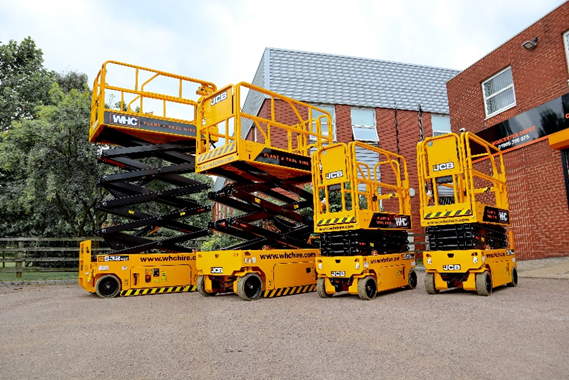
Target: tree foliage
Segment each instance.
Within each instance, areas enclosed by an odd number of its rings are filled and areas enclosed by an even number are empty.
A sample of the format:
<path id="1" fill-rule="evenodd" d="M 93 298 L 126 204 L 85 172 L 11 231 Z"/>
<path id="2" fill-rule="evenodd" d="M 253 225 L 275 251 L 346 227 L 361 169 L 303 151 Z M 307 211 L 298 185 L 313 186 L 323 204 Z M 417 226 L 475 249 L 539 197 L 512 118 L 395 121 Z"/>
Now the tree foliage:
<path id="1" fill-rule="evenodd" d="M 0 44 L 0 132 L 9 129 L 12 122 L 24 119 L 31 119 L 36 117 L 36 107 L 42 105 L 49 104 L 51 100 L 49 93 L 55 77 L 53 72 L 43 68 L 43 52 L 37 48 L 34 42 L 29 36 L 19 44 L 11 39 L 7 45 Z"/>
<path id="2" fill-rule="evenodd" d="M 103 190 L 96 187 L 96 180 L 103 174 L 104 166 L 98 165 L 96 159 L 98 147 L 88 142 L 90 106 L 90 94 L 87 90 L 79 91 L 73 88 L 66 94 L 56 83 L 52 83 L 52 88 L 49 93 L 51 105 L 39 106 L 37 119 L 14 122 L 9 131 L 5 132 L 0 140 L 0 169 L 4 176 L 0 181 L 0 206 L 9 217 L 2 229 L 9 234 L 21 235 L 26 234 L 38 234 L 42 236 L 53 236 L 62 235 L 85 236 L 102 223 L 103 214 L 94 211 L 93 206 L 103 198 Z"/>

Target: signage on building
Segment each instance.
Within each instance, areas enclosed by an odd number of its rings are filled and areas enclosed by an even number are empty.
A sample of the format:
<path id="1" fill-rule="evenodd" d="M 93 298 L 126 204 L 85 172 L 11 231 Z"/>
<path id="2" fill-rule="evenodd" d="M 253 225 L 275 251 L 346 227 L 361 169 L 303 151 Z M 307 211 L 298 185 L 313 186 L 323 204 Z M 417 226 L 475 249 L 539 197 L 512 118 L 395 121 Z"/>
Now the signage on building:
<path id="1" fill-rule="evenodd" d="M 477 135 L 496 146 L 502 150 L 507 150 L 519 146 L 548 135 L 555 133 L 564 129 L 569 128 L 569 93 L 532 109 L 505 121 L 480 132 Z"/>

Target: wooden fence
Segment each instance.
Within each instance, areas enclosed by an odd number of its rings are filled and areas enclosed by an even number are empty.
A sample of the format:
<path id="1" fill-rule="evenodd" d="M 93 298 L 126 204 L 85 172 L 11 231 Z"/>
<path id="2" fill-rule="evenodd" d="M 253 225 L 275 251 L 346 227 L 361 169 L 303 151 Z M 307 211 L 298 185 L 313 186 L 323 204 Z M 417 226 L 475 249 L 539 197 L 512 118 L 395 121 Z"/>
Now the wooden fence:
<path id="1" fill-rule="evenodd" d="M 15 278 L 22 278 L 22 273 L 29 272 L 78 272 L 79 242 L 86 240 L 93 240 L 95 244 L 92 249 L 96 253 L 103 253 L 111 248 L 99 248 L 97 243 L 104 239 L 98 237 L 92 238 L 85 237 L 81 238 L 0 238 L 0 247 L 1 261 L 0 273 L 15 273 Z M 50 253 L 56 252 L 77 252 L 73 257 L 45 257 Z M 49 265 L 49 267 L 38 265 L 42 263 L 58 263 L 60 266 Z M 74 266 L 66 265 L 61 265 L 65 262 L 72 262 Z M 39 246 L 43 244 L 52 246 Z M 15 263 L 15 265 L 6 265 L 11 263 Z M 54 244 L 44 244 L 49 242 Z"/>

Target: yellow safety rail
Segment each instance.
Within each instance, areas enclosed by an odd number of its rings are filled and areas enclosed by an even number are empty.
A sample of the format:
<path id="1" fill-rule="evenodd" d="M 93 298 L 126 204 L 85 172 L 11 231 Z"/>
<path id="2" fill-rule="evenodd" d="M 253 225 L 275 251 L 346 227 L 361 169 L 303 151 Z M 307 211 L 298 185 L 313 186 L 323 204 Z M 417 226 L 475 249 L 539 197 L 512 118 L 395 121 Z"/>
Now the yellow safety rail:
<path id="1" fill-rule="evenodd" d="M 503 213 L 509 213 L 509 208 L 504 161 L 502 153 L 498 148 L 470 132 L 457 135 L 452 133 L 429 138 L 417 145 L 417 160 L 419 180 L 419 189 L 421 208 L 421 221 L 423 226 L 446 224 L 481 222 L 504 224 L 509 224 L 509 216 Z M 440 191 L 444 188 L 452 189 L 452 196 L 441 196 Z"/>
<path id="2" fill-rule="evenodd" d="M 293 99 L 251 84 L 242 82 L 235 85 L 229 85 L 210 95 L 203 97 L 198 112 L 198 120 L 203 120 L 203 124 L 198 125 L 198 131 L 204 138 L 198 141 L 198 155 L 196 171 L 202 172 L 237 161 L 247 161 L 256 165 L 262 165 L 259 159 L 261 154 L 275 156 L 275 166 L 283 166 L 282 171 L 286 172 L 288 168 L 294 169 L 294 165 L 281 165 L 293 162 L 299 157 L 310 157 L 311 152 L 333 142 L 333 138 L 322 132 L 322 124 L 332 125 L 331 118 L 327 112 L 317 107 Z M 246 113 L 241 108 L 242 93 L 246 93 L 264 99 L 259 115 Z M 311 169 L 309 160 L 305 160 L 295 168 L 307 172 Z M 212 145 L 218 138 L 220 143 L 216 146 Z M 263 163 L 270 163 L 267 158 Z M 243 136 L 248 129 L 248 135 Z"/>
<path id="3" fill-rule="evenodd" d="M 89 141 L 94 142 L 114 143 L 97 138 L 106 127 L 111 127 L 156 143 L 168 141 L 174 137 L 178 139 L 182 137 L 195 139 L 195 109 L 198 103 L 198 97 L 210 94 L 217 90 L 216 84 L 209 82 L 134 65 L 113 61 L 106 61 L 94 80 L 92 100 Z M 110 72 L 116 74 L 113 80 L 128 83 L 127 87 L 107 83 Z M 173 109 L 180 111 L 182 107 L 182 116 L 174 115 Z M 185 94 L 193 91 L 198 95 L 192 98 Z M 158 92 L 148 90 L 152 85 Z"/>
<path id="4" fill-rule="evenodd" d="M 348 144 L 340 143 L 320 148 L 312 157 L 312 173 L 314 190 L 315 218 L 315 232 L 323 232 L 342 229 L 357 229 L 380 228 L 387 225 L 386 221 L 396 216 L 407 216 L 402 227 L 410 228 L 410 217 L 411 211 L 408 175 L 406 161 L 404 157 L 370 145 L 356 141 Z M 378 160 L 372 167 L 364 162 L 358 160 L 358 152 L 363 150 L 370 151 L 377 154 Z"/>

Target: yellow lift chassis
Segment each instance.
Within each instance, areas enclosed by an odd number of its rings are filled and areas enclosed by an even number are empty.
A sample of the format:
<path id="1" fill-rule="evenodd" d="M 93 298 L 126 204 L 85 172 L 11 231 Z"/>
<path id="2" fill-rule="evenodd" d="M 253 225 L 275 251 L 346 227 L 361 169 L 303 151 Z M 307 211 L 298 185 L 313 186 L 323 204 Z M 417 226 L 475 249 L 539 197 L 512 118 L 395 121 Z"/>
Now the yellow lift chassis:
<path id="1" fill-rule="evenodd" d="M 510 218 L 504 161 L 501 150 L 475 135 L 467 132 L 460 135 L 449 134 L 428 138 L 417 145 L 417 156 L 421 210 L 421 225 L 425 227 L 431 250 L 424 252 L 424 264 L 426 268 L 425 289 L 430 295 L 449 288 L 462 288 L 469 291 L 475 291 L 480 295 L 488 296 L 495 287 L 506 285 L 516 286 L 518 280 L 512 235 L 507 233 L 505 227 L 510 226 Z"/>
<path id="2" fill-rule="evenodd" d="M 97 255 L 93 258 L 91 249 L 92 241 L 82 241 L 80 245 L 79 272 L 79 284 L 86 291 L 104 298 L 112 298 L 118 296 L 130 296 L 195 291 L 197 277 L 195 253 L 149 254 L 109 255 L 103 254 Z"/>
<path id="3" fill-rule="evenodd" d="M 414 289 L 417 283 L 414 254 L 408 252 L 408 231 L 411 227 L 411 216 L 408 174 L 404 157 L 360 142 L 352 142 L 347 145 L 340 143 L 321 148 L 312 157 L 312 168 L 314 191 L 315 215 L 315 232 L 320 234 L 321 256 L 316 258 L 318 278 L 317 291 L 322 298 L 330 297 L 336 293 L 346 291 L 365 300 L 373 299 L 380 292 L 403 287 Z M 373 157 L 374 166 L 366 164 L 365 157 Z"/>
<path id="4" fill-rule="evenodd" d="M 315 291 L 316 276 L 314 259 L 318 254 L 318 249 L 304 249 L 302 250 L 267 250 L 200 252 L 196 255 L 200 261 L 200 274 L 197 281 L 197 289 L 203 296 L 212 296 L 218 293 L 234 293 L 244 300 L 255 300 L 261 297 L 269 298 Z"/>

